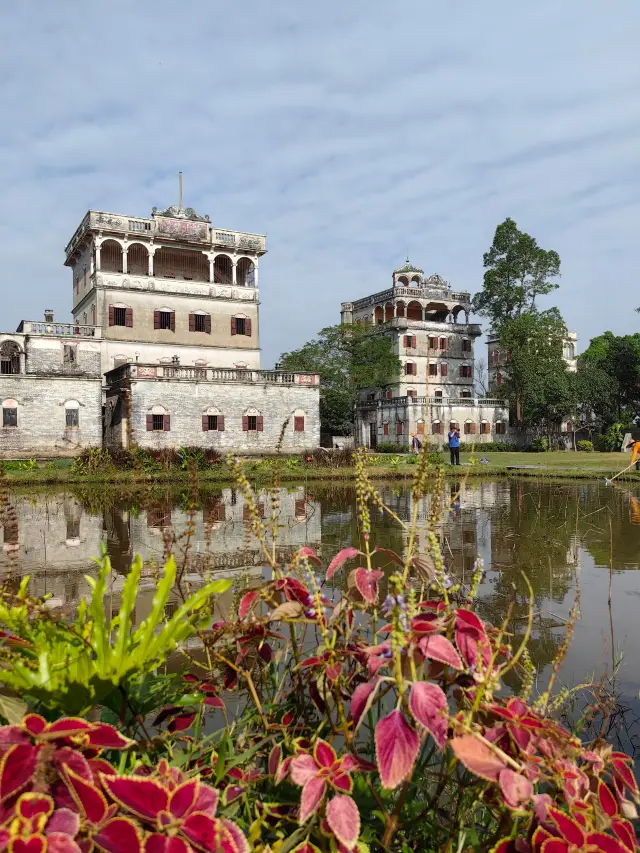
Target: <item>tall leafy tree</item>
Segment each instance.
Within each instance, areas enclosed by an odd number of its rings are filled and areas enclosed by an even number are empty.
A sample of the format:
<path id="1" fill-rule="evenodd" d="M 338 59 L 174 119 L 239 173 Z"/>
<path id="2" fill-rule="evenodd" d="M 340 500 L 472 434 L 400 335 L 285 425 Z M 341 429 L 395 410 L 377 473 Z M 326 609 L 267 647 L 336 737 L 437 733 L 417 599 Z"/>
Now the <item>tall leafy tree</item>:
<path id="1" fill-rule="evenodd" d="M 347 434 L 352 430 L 354 407 L 362 389 L 383 389 L 397 382 L 401 368 L 401 362 L 393 351 L 391 340 L 380 329 L 358 325 L 342 324 L 322 329 L 317 336 L 299 349 L 282 355 L 280 361 L 282 369 L 294 371 L 312 371 L 320 374 L 320 415 L 322 431 L 338 435 Z"/>
<path id="2" fill-rule="evenodd" d="M 515 220 L 508 218 L 497 227 L 491 247 L 484 255 L 484 288 L 474 297 L 473 306 L 475 312 L 489 318 L 496 332 L 506 321 L 516 319 L 524 313 L 535 310 L 537 296 L 550 293 L 559 286 L 551 280 L 560 275 L 560 257 L 556 251 L 542 249 L 533 237 L 518 230 Z"/>
<path id="3" fill-rule="evenodd" d="M 603 398 L 597 401 L 596 408 L 602 412 L 604 425 L 608 425 L 616 421 L 630 425 L 640 414 L 640 334 L 617 336 L 609 331 L 591 340 L 589 346 L 578 360 L 584 371 L 602 371 L 608 378 L 608 394 L 603 387 Z"/>

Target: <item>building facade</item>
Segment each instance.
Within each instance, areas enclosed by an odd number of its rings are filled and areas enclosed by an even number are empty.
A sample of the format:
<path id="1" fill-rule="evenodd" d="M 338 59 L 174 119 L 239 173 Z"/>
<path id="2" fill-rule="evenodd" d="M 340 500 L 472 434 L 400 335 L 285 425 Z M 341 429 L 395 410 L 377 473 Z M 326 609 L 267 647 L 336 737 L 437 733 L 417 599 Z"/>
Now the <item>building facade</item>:
<path id="1" fill-rule="evenodd" d="M 57 323 L 48 310 L 43 321 L 22 321 L 16 333 L 0 335 L 0 405 L 2 409 L 0 455 L 9 457 L 72 455 L 105 442 L 110 447 L 128 447 L 136 442 L 145 447 L 214 446 L 224 451 L 267 453 L 319 446 L 319 376 L 260 370 L 258 268 L 266 249 L 265 236 L 216 228 L 191 208 L 154 209 L 150 218 L 140 218 L 89 210 L 66 247 L 65 265 L 72 269 L 72 323 Z M 162 431 L 156 430 L 158 409 L 165 415 Z"/>
<path id="2" fill-rule="evenodd" d="M 341 315 L 342 322 L 380 327 L 380 333 L 388 336 L 402 365 L 400 378 L 384 390 L 368 389 L 363 392 L 356 413 L 356 438 L 359 443 L 372 447 L 385 443 L 410 445 L 412 432 L 427 437 L 435 444 L 443 443 L 451 424 L 459 426 L 463 440 L 480 444 L 506 440 L 508 429 L 508 406 L 503 400 L 478 397 L 474 389 L 474 342 L 481 334 L 481 325 L 469 322 L 471 299 L 469 292 L 454 292 L 449 283 L 436 275 L 427 277 L 407 260 L 404 266 L 393 272 L 392 288 L 355 301 L 342 304 Z"/>

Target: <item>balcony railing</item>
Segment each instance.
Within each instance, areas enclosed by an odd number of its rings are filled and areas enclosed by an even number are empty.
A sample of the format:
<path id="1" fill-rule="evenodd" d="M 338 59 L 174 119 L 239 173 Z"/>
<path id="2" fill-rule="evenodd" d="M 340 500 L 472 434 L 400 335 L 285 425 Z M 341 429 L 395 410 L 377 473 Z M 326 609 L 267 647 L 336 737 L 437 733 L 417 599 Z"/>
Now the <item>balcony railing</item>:
<path id="1" fill-rule="evenodd" d="M 392 288 L 352 302 L 353 310 L 357 310 L 365 307 L 379 304 L 397 298 L 412 298 L 430 301 L 437 299 L 444 300 L 451 303 L 470 305 L 472 296 L 467 292 L 455 292 L 450 290 L 426 286 L 422 287 L 413 287 L 401 285 Z"/>
<path id="2" fill-rule="evenodd" d="M 457 407 L 508 408 L 508 401 L 495 398 L 473 398 L 422 396 L 400 396 L 382 400 L 358 403 L 358 409 L 369 409 L 414 405 L 426 405 L 453 408 Z"/>
<path id="3" fill-rule="evenodd" d="M 87 325 L 80 325 L 68 323 L 50 323 L 39 321 L 22 321 L 19 327 L 19 331 L 25 334 L 40 335 L 56 337 L 101 337 L 101 328 Z"/>
<path id="4" fill-rule="evenodd" d="M 168 364 L 143 364 L 136 362 L 122 365 L 106 373 L 108 384 L 114 384 L 126 379 L 144 380 L 155 379 L 161 380 L 202 381 L 220 383 L 263 384 L 267 385 L 272 384 L 295 386 L 319 387 L 320 381 L 318 374 L 281 371 L 267 371 L 236 368 L 217 368 Z"/>

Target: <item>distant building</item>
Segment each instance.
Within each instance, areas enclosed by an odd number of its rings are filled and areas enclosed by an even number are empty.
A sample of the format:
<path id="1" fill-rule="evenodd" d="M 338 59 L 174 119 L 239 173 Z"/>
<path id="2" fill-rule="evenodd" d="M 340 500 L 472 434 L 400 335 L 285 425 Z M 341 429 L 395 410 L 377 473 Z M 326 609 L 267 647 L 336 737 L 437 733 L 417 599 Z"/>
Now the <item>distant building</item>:
<path id="1" fill-rule="evenodd" d="M 394 271 L 390 289 L 341 305 L 341 322 L 376 326 L 391 339 L 394 351 L 402 362 L 402 375 L 385 389 L 366 389 L 362 394 L 356 413 L 356 438 L 359 443 L 372 447 L 385 443 L 410 444 L 412 432 L 427 437 L 435 443 L 443 443 L 452 423 L 460 428 L 462 441 L 480 443 L 506 440 L 508 433 L 508 408 L 505 401 L 492 398 L 478 398 L 474 390 L 474 342 L 481 334 L 481 325 L 469 322 L 471 300 L 470 293 L 453 291 L 449 283 L 436 275 L 425 277 L 423 271 L 411 265 L 408 260 L 404 266 Z"/>
<path id="2" fill-rule="evenodd" d="M 15 334 L 0 334 L 0 404 L 1 410 L 0 456 L 70 455 L 103 443 L 102 403 L 106 403 L 104 429 L 107 445 L 169 447 L 191 444 L 258 453 L 316 447 L 319 443 L 319 379 L 318 375 L 260 370 L 258 274 L 260 259 L 266 252 L 265 236 L 212 227 L 208 218 L 180 205 L 141 218 L 89 210 L 65 249 L 65 264 L 72 271 L 72 323 L 55 323 L 52 312 L 45 312 L 45 321 L 23 321 Z M 155 426 L 160 408 L 165 418 L 161 436 Z"/>

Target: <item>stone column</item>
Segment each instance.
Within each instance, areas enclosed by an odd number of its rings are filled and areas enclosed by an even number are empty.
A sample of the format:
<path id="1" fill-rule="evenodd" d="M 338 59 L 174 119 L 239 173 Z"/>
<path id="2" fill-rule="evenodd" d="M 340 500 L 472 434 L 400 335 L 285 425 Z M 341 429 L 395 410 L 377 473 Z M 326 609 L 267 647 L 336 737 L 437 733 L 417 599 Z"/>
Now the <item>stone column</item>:
<path id="1" fill-rule="evenodd" d="M 212 256 L 208 256 L 209 264 L 209 282 L 212 283 L 214 282 L 214 260 Z"/>
<path id="2" fill-rule="evenodd" d="M 464 311 L 465 317 L 465 323 L 468 324 L 469 322 L 469 311 L 467 310 Z"/>
<path id="3" fill-rule="evenodd" d="M 257 262 L 254 262 L 254 286 L 257 290 L 258 286 L 258 266 Z"/>
<path id="4" fill-rule="evenodd" d="M 155 248 L 150 247 L 148 253 L 148 276 L 153 278 L 154 272 L 154 260 Z"/>
<path id="5" fill-rule="evenodd" d="M 21 351 L 19 354 L 19 370 L 20 374 L 26 374 L 26 359 L 25 352 Z"/>
<path id="6" fill-rule="evenodd" d="M 395 301 L 393 304 L 393 317 L 396 318 L 397 316 L 397 304 Z"/>
<path id="7" fill-rule="evenodd" d="M 236 287 L 237 281 L 237 269 L 236 271 L 237 261 L 233 259 L 232 264 L 232 285 Z"/>
<path id="8" fill-rule="evenodd" d="M 425 322 L 426 322 L 426 311 L 425 306 L 421 306 L 422 317 L 422 321 Z"/>
<path id="9" fill-rule="evenodd" d="M 128 249 L 126 246 L 122 250 L 122 270 L 123 274 L 127 274 L 128 270 L 127 271 Z"/>
<path id="10" fill-rule="evenodd" d="M 96 243 L 95 248 L 95 270 L 100 272 L 101 268 L 101 249 L 100 244 Z"/>

